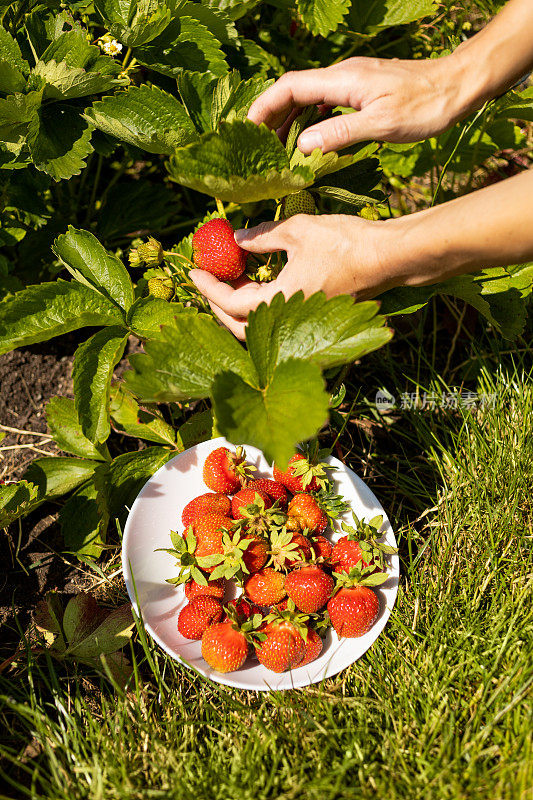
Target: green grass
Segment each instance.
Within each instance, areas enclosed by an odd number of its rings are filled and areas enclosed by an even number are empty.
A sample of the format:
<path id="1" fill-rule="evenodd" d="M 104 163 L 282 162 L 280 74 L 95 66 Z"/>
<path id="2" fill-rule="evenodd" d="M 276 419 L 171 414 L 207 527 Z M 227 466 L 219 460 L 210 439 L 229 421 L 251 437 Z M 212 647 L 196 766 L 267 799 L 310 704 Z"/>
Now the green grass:
<path id="1" fill-rule="evenodd" d="M 531 566 L 533 551 L 533 382 L 525 355 L 506 360 L 493 343 L 480 357 L 476 343 L 469 343 L 469 361 L 484 365 L 477 378 L 478 390 L 496 394 L 496 406 L 478 412 L 402 412 L 389 420 L 373 419 L 374 429 L 349 423 L 339 441 L 347 460 L 367 479 L 391 514 L 401 539 L 402 578 L 396 607 L 382 636 L 359 662 L 324 684 L 285 693 L 259 694 L 242 692 L 209 683 L 170 661 L 148 643 L 134 645 L 135 679 L 126 694 L 116 692 L 80 667 L 59 668 L 49 660 L 29 663 L 29 669 L 2 679 L 2 722 L 10 733 L 2 735 L 3 776 L 10 786 L 1 797 L 52 798 L 56 800 L 150 798 L 328 800 L 383 797 L 434 800 L 472 798 L 526 800 L 532 791 L 531 714 L 532 653 Z M 423 376 L 428 389 L 445 386 L 434 350 L 399 338 L 397 344 L 369 360 L 364 382 L 407 390 L 409 377 L 420 384 Z M 362 400 L 358 412 L 372 421 L 372 411 Z M 354 378 L 348 378 L 349 395 L 355 396 Z"/>

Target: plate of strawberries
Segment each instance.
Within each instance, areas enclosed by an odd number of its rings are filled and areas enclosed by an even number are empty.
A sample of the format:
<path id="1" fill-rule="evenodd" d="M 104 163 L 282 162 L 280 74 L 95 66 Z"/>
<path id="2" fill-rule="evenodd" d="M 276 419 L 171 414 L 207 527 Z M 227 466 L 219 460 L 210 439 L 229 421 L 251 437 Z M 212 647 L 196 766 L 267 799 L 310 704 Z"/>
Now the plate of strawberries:
<path id="1" fill-rule="evenodd" d="M 222 437 L 201 443 L 177 455 L 154 474 L 134 501 L 124 530 L 122 556 L 124 577 L 131 601 L 150 635 L 168 655 L 214 681 L 249 690 L 282 690 L 306 686 L 337 674 L 361 657 L 383 631 L 397 597 L 399 565 L 394 532 L 376 497 L 353 471 L 336 458 L 303 449 L 290 459 L 286 469 L 270 468 L 261 452 L 252 446 L 234 447 Z"/>

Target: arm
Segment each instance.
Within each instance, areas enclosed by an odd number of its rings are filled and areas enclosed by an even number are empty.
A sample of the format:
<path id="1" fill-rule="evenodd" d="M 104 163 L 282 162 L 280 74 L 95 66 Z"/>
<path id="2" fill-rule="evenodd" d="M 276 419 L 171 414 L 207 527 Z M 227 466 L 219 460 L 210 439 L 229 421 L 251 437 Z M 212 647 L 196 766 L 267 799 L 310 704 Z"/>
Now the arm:
<path id="1" fill-rule="evenodd" d="M 404 217 L 377 222 L 341 215 L 310 216 L 298 215 L 282 222 L 261 224 L 255 228 L 236 232 L 236 240 L 250 252 L 261 253 L 282 250 L 287 252 L 288 262 L 277 279 L 268 284 L 246 283 L 236 290 L 203 270 L 192 270 L 189 275 L 201 292 L 206 295 L 221 321 L 239 338 L 244 338 L 246 315 L 261 302 L 269 302 L 280 290 L 287 297 L 300 289 L 308 296 L 321 289 L 329 296 L 350 292 L 358 299 L 368 299 L 396 286 L 419 286 L 439 282 L 456 275 L 486 267 L 525 262 L 533 258 L 533 171 L 527 171 L 505 181 L 444 204 Z"/>
<path id="2" fill-rule="evenodd" d="M 529 0 L 511 0 L 500 13 L 478 34 L 462 44 L 451 55 L 437 59 L 407 60 L 355 57 L 326 68 L 286 73 L 251 105 L 248 117 L 257 124 L 264 122 L 271 128 L 282 128 L 299 107 L 312 104 L 339 105 L 356 109 L 358 113 L 340 115 L 312 126 L 302 133 L 298 142 L 299 149 L 308 154 L 317 147 L 325 152 L 339 149 L 366 139 L 377 139 L 396 143 L 418 141 L 440 133 L 491 98 L 508 89 L 533 66 L 532 30 L 533 26 L 533 2 Z"/>

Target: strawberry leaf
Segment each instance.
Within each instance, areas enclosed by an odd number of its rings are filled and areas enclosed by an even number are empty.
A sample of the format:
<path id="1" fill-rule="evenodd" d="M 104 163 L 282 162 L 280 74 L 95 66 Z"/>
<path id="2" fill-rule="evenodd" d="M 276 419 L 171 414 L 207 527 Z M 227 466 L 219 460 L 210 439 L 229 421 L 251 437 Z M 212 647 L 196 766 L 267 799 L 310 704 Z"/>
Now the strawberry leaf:
<path id="1" fill-rule="evenodd" d="M 105 448 L 95 446 L 83 433 L 75 406 L 74 400 L 66 397 L 54 397 L 47 403 L 46 414 L 48 426 L 53 437 L 60 449 L 82 458 L 98 460 L 105 460 L 107 456 Z"/>
<path id="2" fill-rule="evenodd" d="M 82 638 L 78 639 L 76 643 L 68 648 L 69 655 L 84 659 L 97 657 L 101 654 L 108 654 L 113 653 L 126 645 L 131 637 L 135 623 L 132 616 L 130 603 L 128 603 L 113 610 L 97 627 Z"/>
<path id="3" fill-rule="evenodd" d="M 378 2 L 368 2 L 368 0 L 352 0 L 346 23 L 349 28 L 358 33 L 375 33 L 378 28 L 410 23 L 424 16 L 434 16 L 436 12 L 436 6 L 432 0 L 382 0 Z"/>
<path id="4" fill-rule="evenodd" d="M 39 492 L 39 488 L 35 485 L 25 480 L 16 483 L 4 485 L 0 485 L 0 528 L 6 527 L 14 521 L 27 513 L 38 504 Z"/>
<path id="5" fill-rule="evenodd" d="M 103 92 L 118 86 L 123 85 L 124 81 L 116 78 L 111 74 L 103 75 L 95 71 L 88 71 L 82 68 L 69 67 L 65 62 L 58 62 L 51 60 L 46 63 L 42 61 L 38 61 L 31 75 L 40 79 L 43 90 L 43 98 L 49 100 L 60 100 L 78 98 Z"/>
<path id="6" fill-rule="evenodd" d="M 250 315 L 246 335 L 247 345 L 261 380 L 266 382 L 277 364 L 290 358 L 307 359 L 322 368 L 328 368 L 352 361 L 382 346 L 392 337 L 392 331 L 384 326 L 385 318 L 377 314 L 379 306 L 374 302 L 355 303 L 349 295 L 343 295 L 327 300 L 324 294 L 320 292 L 305 300 L 301 291 L 285 301 L 281 293 L 275 296 L 268 307 L 264 302 Z"/>
<path id="7" fill-rule="evenodd" d="M 98 558 L 101 554 L 104 546 L 109 516 L 107 509 L 103 512 L 96 484 L 91 481 L 80 487 L 67 501 L 59 513 L 59 522 L 67 550 L 81 557 Z"/>
<path id="8" fill-rule="evenodd" d="M 66 104 L 49 103 L 40 107 L 29 123 L 27 141 L 34 165 L 39 170 L 44 172 L 56 181 L 69 178 L 80 173 L 86 166 L 85 158 L 94 151 L 91 143 L 92 127 L 81 116 L 77 108 Z"/>
<path id="9" fill-rule="evenodd" d="M 75 355 L 73 369 L 73 382 L 76 408 L 83 433 L 89 440 L 98 444 L 106 441 L 110 432 L 110 389 L 113 372 L 124 351 L 128 336 L 122 327 L 108 327 L 99 331 L 86 342 L 79 346 Z"/>
<path id="10" fill-rule="evenodd" d="M 346 14 L 351 4 L 349 0 L 297 0 L 297 8 L 300 16 L 308 30 L 315 35 L 320 36 L 326 36 L 336 30 Z"/>
<path id="11" fill-rule="evenodd" d="M 119 259 L 104 248 L 94 235 L 86 231 L 69 226 L 67 232 L 61 235 L 54 241 L 53 250 L 69 271 L 80 283 L 85 284 L 127 311 L 133 303 L 134 296 L 133 285 L 127 270 Z"/>
<path id="12" fill-rule="evenodd" d="M 147 408 L 142 408 L 129 391 L 121 384 L 117 384 L 111 389 L 110 398 L 110 414 L 113 428 L 128 436 L 138 437 L 159 444 L 176 445 L 177 435 L 175 429 L 161 418 L 160 414 Z"/>
<path id="13" fill-rule="evenodd" d="M 169 169 L 171 177 L 181 184 L 223 200 L 241 203 L 280 197 L 300 190 L 313 183 L 314 174 L 309 167 L 297 166 L 291 169 L 286 151 L 276 134 L 264 125 L 257 126 L 248 121 L 235 120 L 231 123 L 222 121 L 217 132 L 203 134 L 198 142 L 178 149 L 170 160 Z"/>
<path id="14" fill-rule="evenodd" d="M 328 397 L 324 389 L 324 382 L 318 367 L 306 361 L 291 359 L 278 365 L 274 370 L 267 384 L 261 388 L 255 388 L 244 381 L 240 376 L 230 372 L 222 372 L 215 379 L 212 390 L 214 407 L 218 430 L 231 441 L 244 441 L 261 449 L 270 464 L 274 461 L 283 467 L 294 452 L 297 442 L 311 437 L 327 419 L 328 407 Z"/>
<path id="15" fill-rule="evenodd" d="M 30 286 L 10 297 L 0 304 L 0 354 L 25 345 L 41 342 L 86 326 L 115 325 L 123 323 L 123 315 L 117 305 L 89 287 L 76 282 L 60 281 Z"/>
<path id="16" fill-rule="evenodd" d="M 75 489 L 84 482 L 92 477 L 99 461 L 86 459 L 54 456 L 34 459 L 24 474 L 24 480 L 32 483 L 39 488 L 39 501 L 55 499 Z"/>
<path id="17" fill-rule="evenodd" d="M 194 126 L 181 103 L 173 96 L 157 87 L 144 84 L 139 87 L 133 86 L 124 91 L 95 102 L 85 113 L 85 118 L 105 133 L 123 141 L 152 153 L 171 154 L 178 147 L 193 141 L 197 136 Z"/>

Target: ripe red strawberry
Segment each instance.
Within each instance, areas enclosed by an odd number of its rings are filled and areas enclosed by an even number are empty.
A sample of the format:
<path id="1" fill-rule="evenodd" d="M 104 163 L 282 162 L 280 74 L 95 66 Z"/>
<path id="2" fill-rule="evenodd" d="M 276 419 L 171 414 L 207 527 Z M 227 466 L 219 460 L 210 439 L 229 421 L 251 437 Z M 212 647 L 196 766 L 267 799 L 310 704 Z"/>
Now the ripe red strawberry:
<path id="1" fill-rule="evenodd" d="M 311 532 L 322 533 L 327 526 L 328 522 L 327 516 L 318 504 L 316 500 L 312 495 L 305 493 L 301 493 L 294 496 L 288 505 L 287 514 L 288 514 L 287 527 L 291 530 L 303 530 L 307 529 Z"/>
<path id="2" fill-rule="evenodd" d="M 347 536 L 342 536 L 332 548 L 331 558 L 334 571 L 348 573 L 358 564 L 363 568 L 374 564 L 372 557 L 366 561 L 363 555 L 359 541 L 352 540 Z"/>
<path id="3" fill-rule="evenodd" d="M 206 586 L 199 584 L 195 580 L 190 580 L 185 583 L 185 594 L 188 600 L 192 600 L 197 597 L 204 596 L 210 596 L 222 600 L 224 596 L 226 588 L 226 582 L 224 578 L 220 578 L 213 581 L 208 581 Z"/>
<path id="4" fill-rule="evenodd" d="M 260 632 L 265 634 L 266 638 L 255 645 L 258 659 L 268 669 L 277 673 L 297 667 L 302 661 L 305 655 L 305 648 L 304 641 L 300 633 L 292 623 L 284 618 L 268 623 L 260 628 Z"/>
<path id="5" fill-rule="evenodd" d="M 223 613 L 222 605 L 221 601 L 213 597 L 204 596 L 193 598 L 181 611 L 178 618 L 178 630 L 185 638 L 196 640 L 200 639 L 207 628 L 211 625 L 218 622 L 222 619 Z"/>
<path id="6" fill-rule="evenodd" d="M 197 559 L 217 554 L 223 554 L 223 549 L 222 538 L 224 529 L 231 529 L 233 522 L 231 518 L 221 514 L 215 513 L 211 513 L 196 519 L 191 526 L 195 535 L 197 542 L 194 554 Z M 214 572 L 215 566 L 206 566 L 199 562 L 202 569 L 206 572 Z"/>
<path id="7" fill-rule="evenodd" d="M 308 565 L 291 572 L 285 579 L 285 589 L 288 595 L 293 601 L 297 608 L 305 613 L 314 613 L 325 606 L 334 588 L 335 583 L 332 577 L 327 574 L 318 565 Z"/>
<path id="8" fill-rule="evenodd" d="M 193 258 L 195 265 L 199 268 L 209 272 L 220 280 L 227 281 L 236 279 L 245 271 L 248 253 L 235 242 L 233 227 L 227 219 L 215 218 L 202 225 L 195 233 L 192 238 Z"/>
<path id="9" fill-rule="evenodd" d="M 259 498 L 263 501 L 265 509 L 270 508 L 273 502 L 271 498 L 264 492 L 260 490 L 248 488 L 245 488 L 238 491 L 231 500 L 231 512 L 234 519 L 244 519 L 247 515 L 242 513 L 242 509 L 244 509 L 250 505 L 256 505 L 258 501 L 257 498 Z"/>
<path id="10" fill-rule="evenodd" d="M 249 478 L 254 468 L 245 463 L 245 453 L 239 446 L 234 454 L 226 447 L 220 447 L 211 452 L 206 458 L 203 469 L 203 479 L 206 485 L 215 492 L 220 493 L 232 494 L 240 489 L 243 481 Z"/>
<path id="11" fill-rule="evenodd" d="M 234 623 L 229 620 L 208 627 L 202 637 L 201 653 L 204 659 L 215 671 L 225 673 L 237 670 L 242 666 L 248 654 L 249 648 L 248 639 L 243 631 L 234 627 Z"/>
<path id="12" fill-rule="evenodd" d="M 315 491 L 324 486 L 327 482 L 326 470 L 329 465 L 322 463 L 313 464 L 301 453 L 297 453 L 289 459 L 287 470 L 283 472 L 274 464 L 273 472 L 274 480 L 282 484 L 294 494 Z"/>
<path id="13" fill-rule="evenodd" d="M 256 605 L 252 603 L 243 595 L 242 595 L 237 598 L 228 602 L 227 607 L 228 610 L 232 609 L 239 620 L 246 621 L 256 614 L 262 614 L 261 609 Z"/>
<path id="14" fill-rule="evenodd" d="M 278 603 L 274 604 L 271 609 L 275 609 L 279 611 L 283 611 L 287 610 L 288 606 L 289 599 L 290 598 L 286 597 Z"/>
<path id="15" fill-rule="evenodd" d="M 323 641 L 314 629 L 308 626 L 307 636 L 304 640 L 305 652 L 304 658 L 298 666 L 304 666 L 315 660 L 321 653 L 323 646 Z"/>
<path id="16" fill-rule="evenodd" d="M 284 576 L 280 573 L 269 567 L 265 567 L 252 575 L 245 581 L 244 586 L 245 593 L 252 602 L 261 605 L 274 605 L 284 598 L 286 594 L 284 587 Z"/>
<path id="17" fill-rule="evenodd" d="M 182 513 L 182 523 L 187 529 L 192 522 L 198 517 L 210 513 L 215 512 L 229 515 L 231 507 L 231 500 L 225 494 L 208 492 L 195 498 L 186 505 Z"/>
<path id="18" fill-rule="evenodd" d="M 328 601 L 327 608 L 331 622 L 338 635 L 342 637 L 353 638 L 361 636 L 369 631 L 378 617 L 380 605 L 378 596 L 370 587 L 362 585 L 356 585 L 351 587 L 342 588 Z"/>
<path id="19" fill-rule="evenodd" d="M 311 541 L 311 547 L 315 558 L 321 558 L 328 561 L 332 553 L 332 544 L 325 536 L 319 536 Z"/>
<path id="20" fill-rule="evenodd" d="M 266 541 L 260 537 L 248 535 L 244 535 L 243 539 L 248 540 L 250 538 L 251 542 L 243 553 L 243 560 L 247 570 L 251 574 L 256 573 L 264 567 L 268 559 L 268 545 Z"/>
<path id="21" fill-rule="evenodd" d="M 277 501 L 279 508 L 286 509 L 288 501 L 288 496 L 286 488 L 281 483 L 268 479 L 257 479 L 247 483 L 247 488 L 252 489 L 259 490 L 267 494 L 273 501 Z"/>

